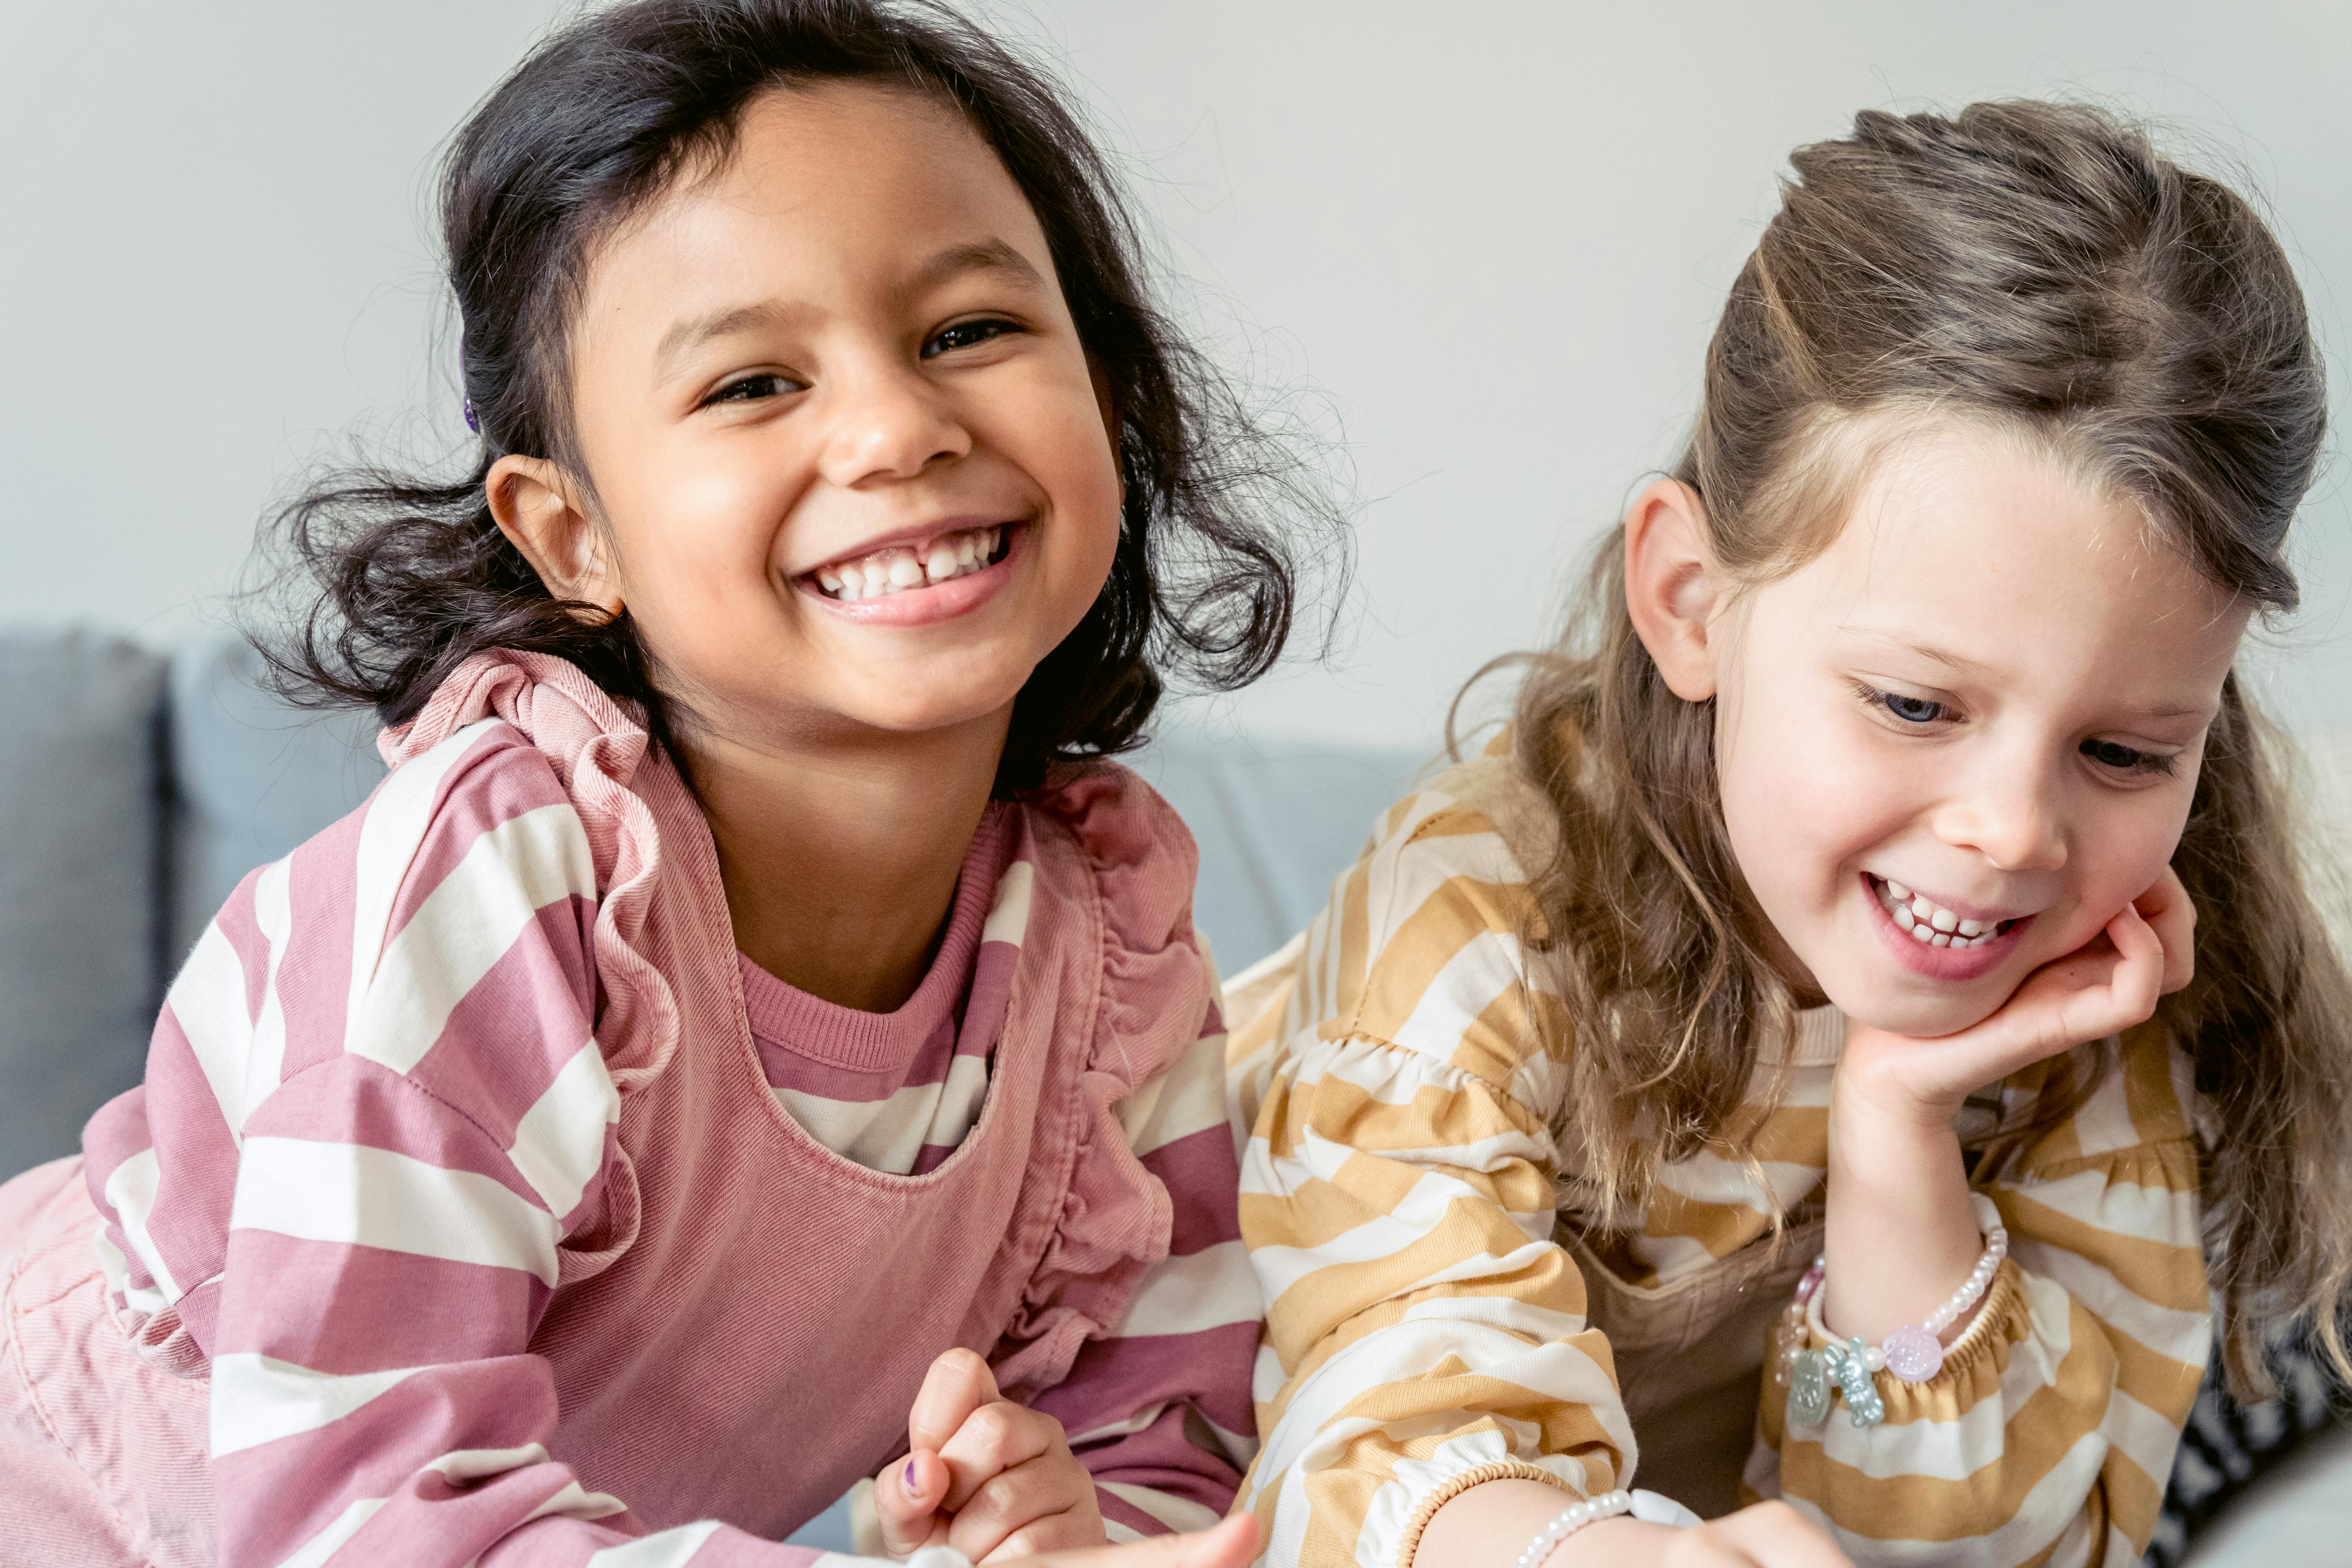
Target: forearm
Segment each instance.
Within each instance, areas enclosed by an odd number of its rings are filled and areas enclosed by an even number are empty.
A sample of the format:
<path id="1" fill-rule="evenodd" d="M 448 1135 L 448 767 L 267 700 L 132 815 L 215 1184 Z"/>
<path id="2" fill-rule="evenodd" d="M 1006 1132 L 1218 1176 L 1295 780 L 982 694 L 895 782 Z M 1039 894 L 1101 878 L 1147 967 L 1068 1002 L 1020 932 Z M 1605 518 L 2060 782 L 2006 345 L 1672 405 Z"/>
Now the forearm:
<path id="1" fill-rule="evenodd" d="M 1971 1201 L 1958 1140 L 1949 1122 L 1913 1108 L 1875 1103 L 1864 1087 L 1848 1083 L 1842 1074 L 1832 1089 L 1826 1193 L 1824 1325 L 1838 1336 L 1858 1336 L 1874 1344 L 1895 1329 L 1921 1323 L 1966 1279 L 1982 1254 L 1983 1240 Z M 1943 1332 L 1948 1342 L 1964 1330 L 1973 1314 L 1965 1312 Z"/>
<path id="2" fill-rule="evenodd" d="M 1564 1489 L 1532 1480 L 1508 1479 L 1483 1482 L 1452 1498 L 1431 1518 L 1415 1549 L 1412 1568 L 1514 1568 L 1519 1554 L 1556 1516 L 1578 1500 Z M 1664 1530 L 1621 1515 L 1586 1526 L 1565 1538 L 1544 1561 L 1543 1568 L 1631 1568 L 1648 1560 L 1639 1552 L 1643 1538 Z"/>

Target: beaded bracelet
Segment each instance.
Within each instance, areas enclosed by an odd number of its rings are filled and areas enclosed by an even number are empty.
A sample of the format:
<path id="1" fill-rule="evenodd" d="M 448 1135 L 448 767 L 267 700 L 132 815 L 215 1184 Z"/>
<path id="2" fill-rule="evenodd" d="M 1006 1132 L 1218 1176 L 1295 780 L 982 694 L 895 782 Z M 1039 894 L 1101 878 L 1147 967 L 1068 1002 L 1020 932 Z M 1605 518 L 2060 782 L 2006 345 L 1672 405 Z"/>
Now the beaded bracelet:
<path id="1" fill-rule="evenodd" d="M 1603 1519 L 1631 1512 L 1635 1505 L 1632 1492 L 1622 1489 L 1575 1503 L 1552 1519 L 1519 1555 L 1517 1568 L 1537 1568 L 1560 1542 L 1577 1531 Z"/>
<path id="2" fill-rule="evenodd" d="M 1872 1426 L 1884 1420 L 1885 1408 L 1871 1376 L 1883 1368 L 1906 1384 L 1926 1384 L 1940 1372 L 1945 1358 L 1940 1334 L 1984 1297 L 2008 1252 L 2008 1235 L 1991 1201 L 1981 1194 L 1970 1194 L 1987 1245 L 1968 1279 L 1919 1325 L 1897 1328 L 1874 1348 L 1857 1336 L 1816 1352 L 1804 1349 L 1812 1332 L 1830 1338 L 1820 1318 L 1826 1268 L 1825 1256 L 1817 1258 L 1801 1279 L 1778 1331 L 1780 1353 L 1774 1375 L 1776 1384 L 1788 1388 L 1787 1415 L 1792 1425 L 1811 1426 L 1826 1419 L 1833 1391 L 1843 1396 L 1854 1426 Z"/>

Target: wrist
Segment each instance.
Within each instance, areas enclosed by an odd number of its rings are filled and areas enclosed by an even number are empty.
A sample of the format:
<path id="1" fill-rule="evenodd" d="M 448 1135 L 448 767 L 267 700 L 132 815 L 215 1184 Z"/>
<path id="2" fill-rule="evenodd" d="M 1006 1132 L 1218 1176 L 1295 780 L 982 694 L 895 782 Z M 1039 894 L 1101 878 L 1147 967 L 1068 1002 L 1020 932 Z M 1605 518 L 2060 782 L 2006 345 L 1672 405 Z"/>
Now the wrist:
<path id="1" fill-rule="evenodd" d="M 1966 1100 L 1965 1091 L 1956 1098 L 1924 1096 L 1891 1074 L 1853 1063 L 1841 1063 L 1831 1081 L 1830 1121 L 1833 1145 L 1839 1131 L 1853 1134 L 1888 1133 L 1914 1137 L 1950 1131 Z"/>

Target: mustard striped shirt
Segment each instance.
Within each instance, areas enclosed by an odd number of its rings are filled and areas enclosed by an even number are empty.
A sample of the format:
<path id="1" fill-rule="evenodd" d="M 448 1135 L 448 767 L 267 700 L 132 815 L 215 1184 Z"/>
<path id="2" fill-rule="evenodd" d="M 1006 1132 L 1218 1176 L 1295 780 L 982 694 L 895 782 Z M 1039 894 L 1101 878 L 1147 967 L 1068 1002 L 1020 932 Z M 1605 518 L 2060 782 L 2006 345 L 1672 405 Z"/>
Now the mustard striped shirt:
<path id="1" fill-rule="evenodd" d="M 1755 1129 L 1755 1167 L 1705 1153 L 1668 1168 L 1644 1204 L 1601 1235 L 1580 1220 L 1575 1157 L 1552 1131 L 1567 1088 L 1565 1005 L 1518 943 L 1529 866 L 1550 842 L 1548 807 L 1497 746 L 1391 806 L 1309 931 L 1227 987 L 1229 1088 L 1246 1138 L 1242 1227 L 1269 1308 L 1255 1377 L 1262 1450 L 1243 1490 L 1276 1565 L 1408 1567 L 1423 1526 L 1447 1499 L 1486 1479 L 1524 1476 L 1589 1496 L 1631 1481 L 1644 1436 L 1657 1447 L 1641 1479 L 1669 1492 L 1708 1423 L 1733 1422 L 1722 1507 L 1745 1449 L 1738 1497 L 1781 1497 L 1828 1529 L 1858 1564 L 2129 1564 L 2145 1546 L 2210 1348 L 2210 1313 L 2199 1237 L 2195 1107 L 2186 1060 L 2153 1026 L 2082 1049 L 2080 1067 L 2103 1072 L 2092 1099 L 1985 1183 L 2011 1235 L 2011 1258 L 1935 1381 L 1914 1386 L 1880 1373 L 1885 1424 L 1785 1430 L 1781 1393 L 1763 1373 L 1769 1330 L 1817 1244 L 1830 1086 L 1843 1026 L 1829 1007 L 1801 1015 L 1780 1104 L 1765 1093 L 1781 1056 L 1763 1063 L 1735 1131 Z M 2014 1111 L 2047 1079 L 2040 1065 L 1997 1087 Z M 1794 1234 L 1774 1244 L 1776 1204 Z"/>

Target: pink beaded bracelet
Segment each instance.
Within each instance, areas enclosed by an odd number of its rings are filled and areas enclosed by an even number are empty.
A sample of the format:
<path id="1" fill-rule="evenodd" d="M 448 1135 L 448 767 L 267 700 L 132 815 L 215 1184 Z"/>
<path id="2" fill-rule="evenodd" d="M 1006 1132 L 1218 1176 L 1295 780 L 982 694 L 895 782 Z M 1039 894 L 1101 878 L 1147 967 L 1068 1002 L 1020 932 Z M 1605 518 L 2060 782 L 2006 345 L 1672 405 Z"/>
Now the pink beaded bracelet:
<path id="1" fill-rule="evenodd" d="M 1804 1349 L 1813 1332 L 1831 1340 L 1821 1318 L 1826 1257 L 1818 1258 L 1800 1282 L 1778 1331 L 1780 1352 L 1774 1374 L 1775 1384 L 1789 1388 L 1788 1415 L 1792 1424 L 1813 1425 L 1826 1418 L 1832 1388 L 1844 1396 L 1855 1426 L 1872 1426 L 1884 1419 L 1884 1407 L 1868 1380 L 1882 1368 L 1907 1384 L 1928 1382 L 1941 1371 L 1945 1357 L 1940 1334 L 1983 1299 L 2008 1252 L 2008 1235 L 1991 1201 L 1979 1192 L 1971 1194 L 1986 1247 L 1967 1280 L 1919 1325 L 1897 1328 L 1874 1348 L 1857 1337 L 1818 1352 Z"/>

